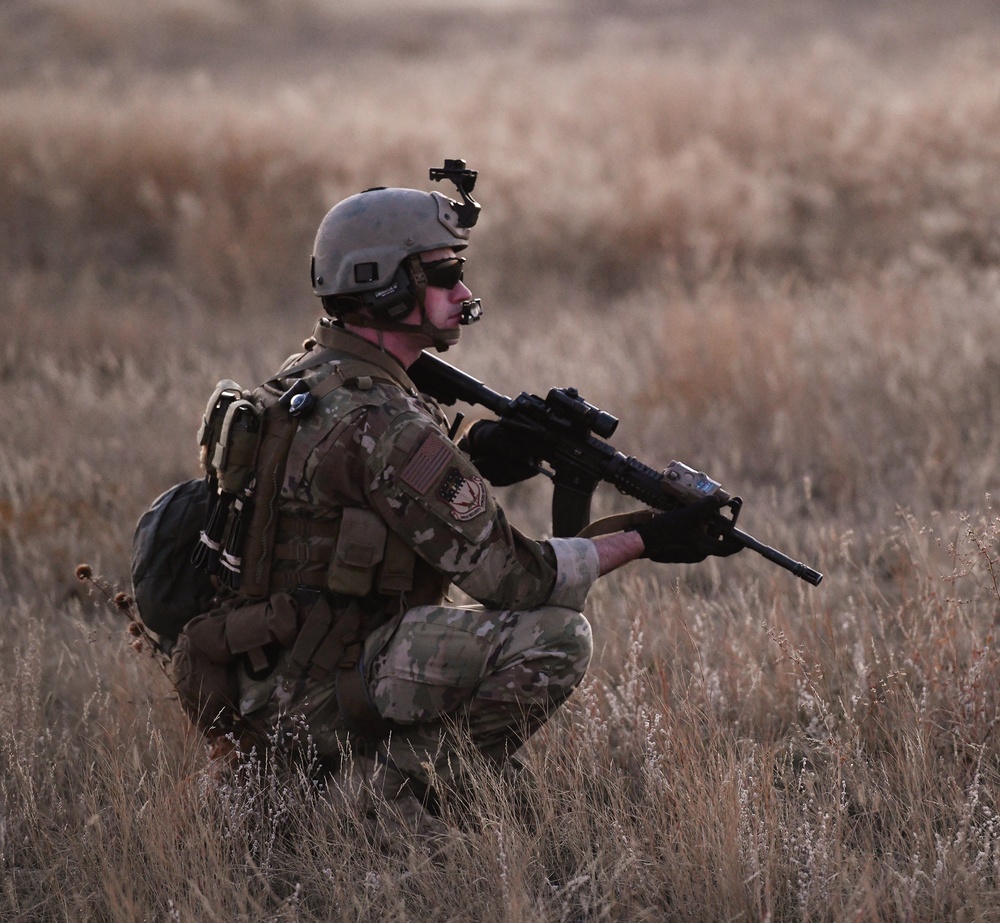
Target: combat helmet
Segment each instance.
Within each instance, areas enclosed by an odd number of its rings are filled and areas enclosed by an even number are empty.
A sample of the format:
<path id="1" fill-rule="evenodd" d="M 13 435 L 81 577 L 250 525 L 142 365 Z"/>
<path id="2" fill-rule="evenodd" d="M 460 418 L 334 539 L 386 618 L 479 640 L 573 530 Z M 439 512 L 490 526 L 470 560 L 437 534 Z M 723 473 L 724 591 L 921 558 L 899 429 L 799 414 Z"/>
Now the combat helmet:
<path id="1" fill-rule="evenodd" d="M 420 330 L 429 334 L 440 350 L 457 341 L 457 331 L 445 331 L 428 324 L 423 308 L 426 283 L 417 254 L 441 248 L 464 249 L 481 208 L 471 196 L 477 173 L 467 169 L 464 160 L 446 160 L 444 168 L 430 170 L 431 180 L 452 179 L 464 199 L 460 203 L 438 192 L 426 192 L 415 189 L 376 187 L 351 196 L 335 205 L 325 216 L 317 232 L 312 255 L 311 278 L 314 293 L 322 298 L 325 311 L 340 320 L 358 326 L 387 330 Z M 420 325 L 399 323 L 417 304 L 424 319 Z M 478 301 L 463 312 L 463 324 L 477 319 L 482 312 Z"/>

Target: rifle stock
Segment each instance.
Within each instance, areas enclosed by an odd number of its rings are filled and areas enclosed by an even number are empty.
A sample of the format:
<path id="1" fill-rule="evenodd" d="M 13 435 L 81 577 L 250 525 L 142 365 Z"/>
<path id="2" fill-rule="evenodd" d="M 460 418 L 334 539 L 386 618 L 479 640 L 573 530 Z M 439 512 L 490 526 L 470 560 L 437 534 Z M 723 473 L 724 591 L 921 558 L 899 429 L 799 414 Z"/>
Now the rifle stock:
<path id="1" fill-rule="evenodd" d="M 518 440 L 531 446 L 533 454 L 550 465 L 553 471 L 553 533 L 558 536 L 577 535 L 590 521 L 590 498 L 602 480 L 653 508 L 667 511 L 711 495 L 725 500 L 733 512 L 732 519 L 719 514 L 717 526 L 750 549 L 816 587 L 824 575 L 735 527 L 741 501 L 731 496 L 709 477 L 674 460 L 662 472 L 622 453 L 594 433 L 604 437 L 612 436 L 618 420 L 583 400 L 575 389 L 552 389 L 546 398 L 524 392 L 513 399 L 493 390 L 480 381 L 425 351 L 407 372 L 419 390 L 443 404 L 463 403 L 482 406 L 497 416 L 502 423 L 517 432 Z"/>

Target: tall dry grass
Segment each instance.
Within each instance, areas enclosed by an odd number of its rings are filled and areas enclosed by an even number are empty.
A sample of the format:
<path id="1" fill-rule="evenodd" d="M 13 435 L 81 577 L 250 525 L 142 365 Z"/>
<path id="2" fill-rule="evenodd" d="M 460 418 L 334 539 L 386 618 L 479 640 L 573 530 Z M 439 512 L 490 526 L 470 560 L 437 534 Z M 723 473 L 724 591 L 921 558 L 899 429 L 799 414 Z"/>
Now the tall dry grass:
<path id="1" fill-rule="evenodd" d="M 5 920 L 688 920 L 995 919 L 1000 877 L 995 625 L 1000 596 L 995 488 L 998 452 L 997 139 L 1000 79 L 992 21 L 981 5 L 869 10 L 818 1 L 758 19 L 731 4 L 544 7 L 420 8 L 376 20 L 357 4 L 194 4 L 165 0 L 121 16 L 105 3 L 18 2 L 5 8 L 0 116 L 0 304 L 7 332 L 0 350 L 0 594 L 8 628 L 0 636 L 0 915 Z M 85 558 L 113 591 L 127 586 L 131 526 L 160 489 L 195 472 L 194 423 L 219 376 L 256 383 L 305 337 L 317 310 L 304 281 L 312 235 L 325 209 L 342 196 L 379 182 L 425 186 L 427 166 L 459 154 L 479 170 L 483 218 L 470 251 L 470 276 L 489 313 L 449 357 L 504 392 L 571 384 L 622 419 L 615 444 L 653 463 L 676 458 L 704 468 L 745 497 L 744 527 L 827 573 L 815 590 L 750 554 L 689 568 L 634 565 L 597 585 L 589 607 L 599 652 L 586 685 L 526 749 L 522 781 L 484 779 L 475 805 L 445 805 L 455 835 L 436 844 L 367 825 L 362 802 L 251 759 L 231 778 L 216 778 L 152 660 L 130 648 L 123 615 L 72 576 Z M 535 535 L 548 529 L 546 484 L 527 483 L 503 492 L 510 518 Z M 595 511 L 628 508 L 627 499 L 602 490 Z"/>

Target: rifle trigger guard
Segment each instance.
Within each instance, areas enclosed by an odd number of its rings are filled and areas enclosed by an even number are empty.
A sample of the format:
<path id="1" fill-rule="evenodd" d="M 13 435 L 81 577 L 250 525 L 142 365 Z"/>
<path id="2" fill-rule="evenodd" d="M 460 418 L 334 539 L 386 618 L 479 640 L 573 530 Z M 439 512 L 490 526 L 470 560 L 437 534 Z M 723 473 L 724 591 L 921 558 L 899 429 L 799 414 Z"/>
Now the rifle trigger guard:
<path id="1" fill-rule="evenodd" d="M 732 513 L 731 517 L 722 517 L 726 524 L 725 531 L 728 532 L 735 528 L 743 503 L 741 496 L 732 497 L 720 506 L 720 511 L 728 507 Z"/>

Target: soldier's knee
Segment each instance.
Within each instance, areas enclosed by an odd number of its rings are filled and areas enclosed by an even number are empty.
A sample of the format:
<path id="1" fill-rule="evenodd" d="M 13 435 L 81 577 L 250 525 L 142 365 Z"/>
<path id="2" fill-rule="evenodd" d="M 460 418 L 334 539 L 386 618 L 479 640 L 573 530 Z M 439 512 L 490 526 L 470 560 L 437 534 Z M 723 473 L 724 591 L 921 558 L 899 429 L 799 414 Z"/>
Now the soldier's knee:
<path id="1" fill-rule="evenodd" d="M 572 653 L 579 659 L 585 660 L 589 664 L 593 651 L 593 637 L 590 623 L 583 614 L 572 610 L 562 610 L 567 612 L 564 636 L 568 651 Z"/>
<path id="2" fill-rule="evenodd" d="M 569 608 L 550 606 L 532 611 L 538 633 L 534 643 L 559 662 L 558 672 L 569 682 L 577 683 L 584 677 L 593 653 L 593 638 L 590 623 L 583 614 Z"/>

